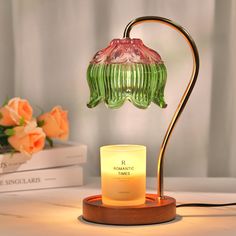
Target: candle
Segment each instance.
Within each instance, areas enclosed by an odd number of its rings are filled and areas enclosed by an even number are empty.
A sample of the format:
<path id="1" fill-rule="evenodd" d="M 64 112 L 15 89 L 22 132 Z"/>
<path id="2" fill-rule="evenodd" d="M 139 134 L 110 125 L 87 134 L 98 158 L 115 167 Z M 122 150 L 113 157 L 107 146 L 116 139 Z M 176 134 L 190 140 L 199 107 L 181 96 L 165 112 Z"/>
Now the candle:
<path id="1" fill-rule="evenodd" d="M 146 177 L 146 147 L 138 145 L 111 145 L 107 146 L 100 147 L 101 167 L 102 198 L 102 203 L 106 205 L 119 206 L 131 206 L 140 205 L 145 203 Z"/>

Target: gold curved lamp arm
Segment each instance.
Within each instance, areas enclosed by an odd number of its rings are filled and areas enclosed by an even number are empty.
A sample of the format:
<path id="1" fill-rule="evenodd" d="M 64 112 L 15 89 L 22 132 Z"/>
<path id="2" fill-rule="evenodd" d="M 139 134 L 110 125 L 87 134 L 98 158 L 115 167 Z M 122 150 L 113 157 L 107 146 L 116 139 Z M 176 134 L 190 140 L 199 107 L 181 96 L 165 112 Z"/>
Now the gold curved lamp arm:
<path id="1" fill-rule="evenodd" d="M 146 16 L 144 17 L 140 17 L 131 21 L 125 28 L 123 38 L 129 38 L 131 29 L 136 25 L 145 22 L 157 22 L 162 23 L 171 27 L 178 31 L 185 39 L 191 48 L 193 60 L 193 66 L 191 78 L 183 95 L 174 114 L 166 132 L 162 143 L 160 148 L 159 157 L 158 155 L 157 174 L 158 182 L 157 189 L 157 194 L 158 198 L 164 198 L 163 189 L 163 181 L 164 173 L 163 175 L 164 157 L 165 151 L 170 137 L 178 119 L 180 116 L 190 96 L 196 82 L 199 70 L 199 56 L 198 51 L 196 45 L 194 41 L 190 35 L 183 27 L 172 21 L 168 19 L 160 17 L 154 16 Z"/>

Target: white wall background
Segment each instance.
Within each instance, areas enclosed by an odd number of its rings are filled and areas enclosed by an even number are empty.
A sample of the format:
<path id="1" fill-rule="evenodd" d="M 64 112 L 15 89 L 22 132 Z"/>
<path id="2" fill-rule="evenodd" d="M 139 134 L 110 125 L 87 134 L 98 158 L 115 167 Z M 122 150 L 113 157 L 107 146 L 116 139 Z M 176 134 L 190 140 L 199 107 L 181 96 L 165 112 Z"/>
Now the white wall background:
<path id="1" fill-rule="evenodd" d="M 236 151 L 235 147 L 236 129 L 235 121 L 236 117 L 236 109 L 234 105 L 234 92 L 236 87 L 235 76 L 235 38 L 236 6 L 235 1 L 205 0 L 59 0 L 52 1 L 47 0 L 0 0 L 0 98 L 2 99 L 7 95 L 21 96 L 30 99 L 31 103 L 42 107 L 46 110 L 59 103 L 69 111 L 71 126 L 71 134 L 70 138 L 87 144 L 89 149 L 87 173 L 91 175 L 99 174 L 99 146 L 107 144 L 128 143 L 143 144 L 148 147 L 148 157 L 147 170 L 149 175 L 155 175 L 156 169 L 156 156 L 167 126 L 189 79 L 191 72 L 191 56 L 190 51 L 183 38 L 172 29 L 159 24 L 147 24 L 137 26 L 133 29 L 131 37 L 141 37 L 146 45 L 158 51 L 164 60 L 168 70 L 168 79 L 166 89 L 166 100 L 169 106 L 163 110 L 153 104 L 148 110 L 140 110 L 128 104 L 117 110 L 108 110 L 103 103 L 93 109 L 87 109 L 86 104 L 89 97 L 89 92 L 86 81 L 86 71 L 89 61 L 96 51 L 107 46 L 111 39 L 122 37 L 124 28 L 128 22 L 134 18 L 145 15 L 157 15 L 170 18 L 187 28 L 194 38 L 199 49 L 201 62 L 199 80 L 187 106 L 178 123 L 166 152 L 166 159 L 165 174 L 169 176 L 236 176 Z"/>
<path id="2" fill-rule="evenodd" d="M 11 2 L 6 0 L 5 1 L 1 0 L 0 1 L 0 101 L 1 101 L 5 100 L 7 96 L 13 96 L 14 84 L 14 57 L 13 36 L 13 32 L 12 13 Z"/>

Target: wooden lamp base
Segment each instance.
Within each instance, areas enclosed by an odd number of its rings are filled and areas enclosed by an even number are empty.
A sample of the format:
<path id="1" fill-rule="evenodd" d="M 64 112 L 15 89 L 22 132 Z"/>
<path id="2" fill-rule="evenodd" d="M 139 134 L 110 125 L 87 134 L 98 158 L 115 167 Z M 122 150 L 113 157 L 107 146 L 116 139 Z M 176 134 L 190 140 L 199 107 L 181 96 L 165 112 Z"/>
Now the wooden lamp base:
<path id="1" fill-rule="evenodd" d="M 97 195 L 88 197 L 83 200 L 83 219 L 91 222 L 103 224 L 122 225 L 140 225 L 160 223 L 166 222 L 175 219 L 176 215 L 176 203 L 175 199 L 167 196 L 160 200 L 157 200 L 157 194 L 146 194 L 146 200 L 145 204 L 139 206 L 129 207 L 118 207 L 103 205 L 102 202 L 102 195 Z"/>

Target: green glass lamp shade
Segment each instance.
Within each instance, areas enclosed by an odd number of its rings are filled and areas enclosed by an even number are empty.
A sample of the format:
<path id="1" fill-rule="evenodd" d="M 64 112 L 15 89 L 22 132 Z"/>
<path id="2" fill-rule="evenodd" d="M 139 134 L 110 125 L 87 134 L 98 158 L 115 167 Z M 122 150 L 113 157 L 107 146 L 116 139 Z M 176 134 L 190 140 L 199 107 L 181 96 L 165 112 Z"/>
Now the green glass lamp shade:
<path id="1" fill-rule="evenodd" d="M 90 90 L 90 102 L 86 105 L 90 108 L 94 107 L 98 104 L 103 101 L 107 104 L 109 108 L 119 108 L 127 100 L 137 107 L 144 109 L 148 107 L 153 102 L 162 108 L 167 106 L 164 99 L 164 92 L 167 76 L 166 68 L 159 54 L 153 50 L 145 46 L 140 39 L 122 38 L 124 39 L 115 39 L 111 41 L 108 47 L 97 52 L 96 54 L 90 63 L 87 72 L 87 79 Z"/>

